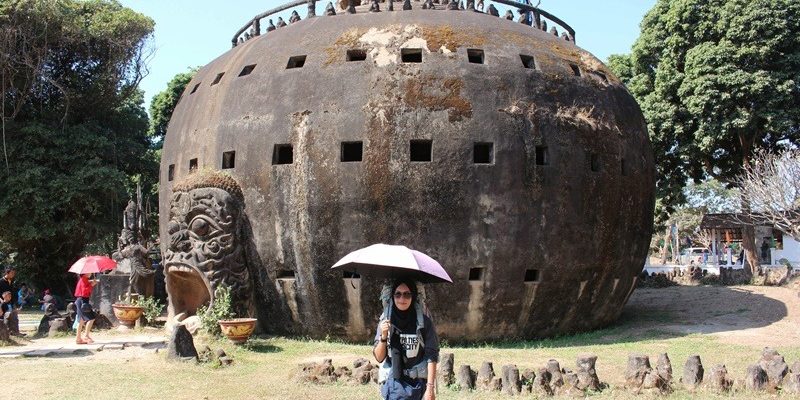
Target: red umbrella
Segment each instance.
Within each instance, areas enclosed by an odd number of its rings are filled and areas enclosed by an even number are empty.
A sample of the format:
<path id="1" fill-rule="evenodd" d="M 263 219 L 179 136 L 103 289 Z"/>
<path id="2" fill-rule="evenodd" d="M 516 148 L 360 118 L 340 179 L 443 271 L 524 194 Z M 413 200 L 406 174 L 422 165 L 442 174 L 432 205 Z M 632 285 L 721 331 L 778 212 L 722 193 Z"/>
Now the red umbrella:
<path id="1" fill-rule="evenodd" d="M 108 257 L 102 256 L 86 256 L 77 261 L 69 268 L 68 272 L 79 274 L 83 274 L 96 273 L 111 270 L 116 267 L 116 261 Z"/>

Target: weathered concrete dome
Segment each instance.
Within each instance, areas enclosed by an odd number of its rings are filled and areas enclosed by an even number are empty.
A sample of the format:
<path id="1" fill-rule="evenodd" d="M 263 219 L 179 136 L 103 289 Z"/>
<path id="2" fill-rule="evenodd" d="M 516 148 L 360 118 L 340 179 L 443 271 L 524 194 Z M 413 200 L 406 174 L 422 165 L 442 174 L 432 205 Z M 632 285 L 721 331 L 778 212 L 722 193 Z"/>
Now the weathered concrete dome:
<path id="1" fill-rule="evenodd" d="M 654 165 L 644 119 L 636 102 L 606 65 L 571 42 L 526 25 L 477 12 L 421 10 L 416 2 L 414 11 L 344 14 L 306 19 L 241 43 L 201 69 L 188 86 L 172 117 L 163 149 L 160 192 L 161 238 L 166 247 L 170 242 L 169 215 L 173 184 L 188 175 L 191 168 L 223 170 L 236 180 L 243 191 L 247 258 L 261 328 L 271 332 L 362 339 L 373 335 L 380 310 L 380 280 L 346 277 L 328 269 L 347 252 L 378 242 L 401 244 L 426 252 L 441 262 L 455 282 L 425 287 L 428 303 L 441 336 L 474 340 L 507 337 L 538 337 L 589 330 L 615 321 L 634 288 L 650 240 L 654 199 Z"/>

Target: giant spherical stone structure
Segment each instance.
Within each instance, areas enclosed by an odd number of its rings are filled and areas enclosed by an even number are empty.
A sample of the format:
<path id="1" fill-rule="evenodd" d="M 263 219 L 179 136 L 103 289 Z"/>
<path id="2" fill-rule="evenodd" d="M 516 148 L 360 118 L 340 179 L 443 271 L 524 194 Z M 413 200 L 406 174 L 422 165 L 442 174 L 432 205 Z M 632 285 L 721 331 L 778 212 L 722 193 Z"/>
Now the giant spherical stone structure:
<path id="1" fill-rule="evenodd" d="M 540 337 L 587 330 L 613 323 L 633 290 L 649 245 L 654 201 L 654 167 L 645 122 L 636 102 L 608 68 L 573 42 L 524 24 L 477 12 L 415 9 L 408 11 L 344 14 L 308 18 L 243 42 L 202 68 L 189 84 L 173 114 L 163 148 L 160 193 L 160 236 L 166 249 L 174 242 L 179 228 L 169 222 L 173 185 L 197 169 L 222 170 L 240 184 L 245 218 L 241 228 L 259 327 L 269 332 L 362 339 L 373 336 L 381 306 L 377 298 L 382 282 L 368 277 L 344 276 L 328 269 L 347 252 L 378 242 L 401 244 L 423 251 L 440 261 L 455 282 L 451 285 L 428 285 L 424 291 L 441 336 L 475 340 L 509 337 Z M 183 232 L 186 247 L 199 236 Z M 165 271 L 170 282 L 169 260 Z"/>

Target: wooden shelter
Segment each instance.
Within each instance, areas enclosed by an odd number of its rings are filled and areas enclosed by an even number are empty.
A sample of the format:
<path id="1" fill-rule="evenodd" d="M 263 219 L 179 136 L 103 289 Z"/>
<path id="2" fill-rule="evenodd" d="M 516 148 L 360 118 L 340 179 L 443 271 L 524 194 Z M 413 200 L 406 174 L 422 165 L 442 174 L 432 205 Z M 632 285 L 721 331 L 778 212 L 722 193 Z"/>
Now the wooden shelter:
<path id="1" fill-rule="evenodd" d="M 715 265 L 719 265 L 720 256 L 724 256 L 723 257 L 729 267 L 733 265 L 730 247 L 728 247 L 726 252 L 722 252 L 724 244 L 738 243 L 742 243 L 742 229 L 744 226 L 754 224 L 757 231 L 768 231 L 770 236 L 780 241 L 783 236 L 781 232 L 774 229 L 771 224 L 761 221 L 755 221 L 749 216 L 743 214 L 733 213 L 722 213 L 720 214 L 708 214 L 704 215 L 700 225 L 700 229 L 709 233 L 711 240 L 711 256 L 709 261 Z M 759 260 L 760 264 L 769 260 Z M 757 233 L 756 236 L 764 236 Z"/>

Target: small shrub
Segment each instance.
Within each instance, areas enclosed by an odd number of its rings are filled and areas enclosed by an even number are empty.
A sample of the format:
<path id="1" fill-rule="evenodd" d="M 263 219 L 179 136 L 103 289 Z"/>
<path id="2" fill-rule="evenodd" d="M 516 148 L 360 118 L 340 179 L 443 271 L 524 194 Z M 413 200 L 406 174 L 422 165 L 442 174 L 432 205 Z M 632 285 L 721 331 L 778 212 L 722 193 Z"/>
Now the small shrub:
<path id="1" fill-rule="evenodd" d="M 211 306 L 202 306 L 197 310 L 197 314 L 200 319 L 201 327 L 209 334 L 216 337 L 221 336 L 221 330 L 218 321 L 228 319 L 235 317 L 235 313 L 232 309 L 230 288 L 225 285 L 219 285 L 214 292 L 214 300 Z"/>
<path id="2" fill-rule="evenodd" d="M 447 388 L 451 391 L 457 392 L 461 391 L 461 386 L 457 383 L 453 383 L 449 385 L 447 385 Z"/>
<path id="3" fill-rule="evenodd" d="M 144 316 L 147 325 L 152 325 L 155 321 L 161 314 L 165 305 L 160 302 L 159 300 L 154 297 L 145 297 L 147 298 L 140 299 L 135 302 L 135 304 L 144 308 L 143 316 Z"/>

